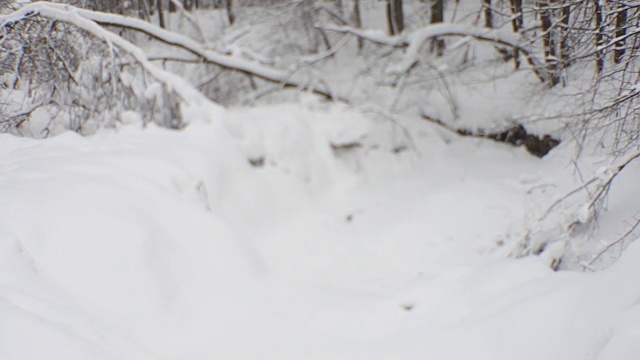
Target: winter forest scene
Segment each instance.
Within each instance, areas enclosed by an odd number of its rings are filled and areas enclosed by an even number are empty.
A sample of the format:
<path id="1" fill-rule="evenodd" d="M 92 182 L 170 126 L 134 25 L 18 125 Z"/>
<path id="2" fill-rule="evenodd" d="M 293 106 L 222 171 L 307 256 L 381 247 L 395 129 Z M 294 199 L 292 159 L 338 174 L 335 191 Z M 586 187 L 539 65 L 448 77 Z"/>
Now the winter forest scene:
<path id="1" fill-rule="evenodd" d="M 640 1 L 629 0 L 0 0 L 0 360 L 640 360 L 640 151 Z"/>

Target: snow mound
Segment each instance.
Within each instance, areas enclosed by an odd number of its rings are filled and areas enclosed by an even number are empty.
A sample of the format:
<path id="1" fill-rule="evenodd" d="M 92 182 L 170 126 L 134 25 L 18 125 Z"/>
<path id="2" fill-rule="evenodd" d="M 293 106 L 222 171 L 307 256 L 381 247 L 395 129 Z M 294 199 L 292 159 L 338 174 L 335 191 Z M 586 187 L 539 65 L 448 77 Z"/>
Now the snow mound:
<path id="1" fill-rule="evenodd" d="M 131 126 L 85 138 L 69 133 L 43 141 L 0 135 L 0 358 L 7 359 L 395 359 L 636 359 L 640 353 L 638 305 L 640 244 L 631 245 L 618 263 L 602 273 L 551 272 L 544 258 L 507 259 L 499 242 L 525 218 L 531 183 L 547 164 L 522 151 L 476 140 L 457 140 L 443 148 L 441 138 L 427 125 L 415 129 L 415 151 L 392 152 L 396 139 L 388 135 L 389 123 L 337 108 L 309 110 L 308 106 L 283 105 L 247 110 L 212 110 L 210 123 L 198 122 L 181 131 Z M 359 144 L 337 152 L 335 145 Z"/>

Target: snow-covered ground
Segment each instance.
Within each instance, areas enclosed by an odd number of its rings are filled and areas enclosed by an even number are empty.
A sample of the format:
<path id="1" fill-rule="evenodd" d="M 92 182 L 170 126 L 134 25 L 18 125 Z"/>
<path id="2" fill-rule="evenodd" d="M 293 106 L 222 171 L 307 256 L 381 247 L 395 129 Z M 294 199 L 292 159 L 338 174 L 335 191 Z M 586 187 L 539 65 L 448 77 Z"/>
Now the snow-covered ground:
<path id="1" fill-rule="evenodd" d="M 556 196 L 580 181 L 572 178 L 568 145 L 559 147 L 544 159 L 533 158 L 523 150 L 481 140 L 456 138 L 428 125 L 412 123 L 413 144 L 397 144 L 402 132 L 393 122 L 371 119 L 344 108 L 311 102 L 298 105 L 277 105 L 240 110 L 212 109 L 209 123 L 197 121 L 182 131 L 127 126 L 85 138 L 69 132 L 43 141 L 0 134 L 0 359 L 369 359 L 464 359 L 631 360 L 640 358 L 640 244 L 631 244 L 614 265 L 600 272 L 551 271 L 548 254 L 517 259 L 509 257 L 514 239 Z M 602 215 L 600 232 L 623 233 L 623 215 L 615 213 Z M 638 189 L 628 180 L 609 205 L 637 203 Z"/>

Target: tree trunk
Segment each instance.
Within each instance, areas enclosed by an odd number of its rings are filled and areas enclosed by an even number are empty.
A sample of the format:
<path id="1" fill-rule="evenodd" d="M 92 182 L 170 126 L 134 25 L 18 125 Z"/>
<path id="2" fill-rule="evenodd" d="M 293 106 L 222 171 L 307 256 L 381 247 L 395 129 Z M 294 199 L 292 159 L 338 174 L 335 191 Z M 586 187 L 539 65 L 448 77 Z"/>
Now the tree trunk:
<path id="1" fill-rule="evenodd" d="M 553 10 L 550 1 L 538 1 L 538 6 L 541 11 L 540 20 L 541 18 L 541 24 L 543 44 L 545 57 L 545 61 L 548 71 L 551 76 L 550 81 L 551 86 L 558 84 L 560 80 L 558 72 L 558 67 L 557 46 L 553 26 Z"/>
<path id="2" fill-rule="evenodd" d="M 562 9 L 562 16 L 560 21 L 561 25 L 560 29 L 561 37 L 559 46 L 560 58 L 562 68 L 565 68 L 569 66 L 569 56 L 571 51 L 569 41 L 569 37 L 570 31 L 569 27 L 570 23 L 571 5 L 567 3 Z"/>
<path id="3" fill-rule="evenodd" d="M 157 0 L 156 3 L 156 8 L 158 13 L 158 17 L 159 25 L 162 28 L 166 28 L 166 25 L 164 15 L 164 0 Z"/>
<path id="4" fill-rule="evenodd" d="M 362 21 L 360 9 L 360 0 L 354 0 L 353 3 L 353 12 L 352 19 L 354 27 L 360 29 L 362 26 Z M 358 37 L 357 40 L 358 51 L 360 52 L 363 48 L 364 42 L 362 38 Z"/>
<path id="5" fill-rule="evenodd" d="M 151 20 L 151 16 L 152 12 L 151 7 L 148 1 L 146 0 L 139 0 L 139 17 L 145 20 L 150 22 Z"/>
<path id="6" fill-rule="evenodd" d="M 233 25 L 235 22 L 235 15 L 233 9 L 233 0 L 225 0 L 225 6 L 229 23 L 231 25 Z"/>
<path id="7" fill-rule="evenodd" d="M 442 23 L 444 20 L 444 0 L 432 0 L 431 14 L 430 23 L 433 24 L 438 23 Z"/>
<path id="8" fill-rule="evenodd" d="M 444 20 L 444 0 L 432 0 L 431 15 L 430 24 L 442 23 Z M 444 39 L 436 38 L 433 39 L 431 46 L 431 50 L 436 52 L 438 56 L 442 56 L 445 48 L 445 44 Z"/>
<path id="9" fill-rule="evenodd" d="M 484 13 L 485 19 L 485 27 L 489 28 L 493 28 L 492 13 L 492 1 L 490 0 L 482 0 L 483 2 Z"/>
<path id="10" fill-rule="evenodd" d="M 602 6 L 599 0 L 593 0 L 594 6 L 594 18 L 596 30 L 595 41 L 595 45 L 597 49 L 604 44 L 603 14 Z M 596 59 L 596 70 L 598 74 L 602 73 L 604 69 L 604 59 L 605 57 L 604 50 L 597 50 L 595 55 Z"/>
<path id="11" fill-rule="evenodd" d="M 626 34 L 627 21 L 628 13 L 628 7 L 625 5 L 621 5 L 616 15 L 616 27 L 615 38 L 623 38 Z M 625 39 L 621 39 L 616 42 L 614 53 L 614 61 L 617 65 L 621 63 L 625 53 L 625 48 L 626 44 Z"/>
<path id="12" fill-rule="evenodd" d="M 522 4 L 522 0 L 510 0 L 511 11 L 513 16 L 512 23 L 512 28 L 515 33 L 519 33 L 523 27 L 523 19 Z M 520 62 L 519 58 L 520 52 L 516 48 L 514 51 L 514 64 L 516 71 L 520 66 Z"/>
<path id="13" fill-rule="evenodd" d="M 390 35 L 396 35 L 401 33 L 404 29 L 404 28 L 403 0 L 387 0 L 387 17 L 389 32 Z"/>
<path id="14" fill-rule="evenodd" d="M 510 0 L 511 9 L 512 15 L 513 13 L 512 27 L 515 33 L 516 32 L 520 32 L 523 26 L 523 17 L 522 4 L 522 0 Z"/>

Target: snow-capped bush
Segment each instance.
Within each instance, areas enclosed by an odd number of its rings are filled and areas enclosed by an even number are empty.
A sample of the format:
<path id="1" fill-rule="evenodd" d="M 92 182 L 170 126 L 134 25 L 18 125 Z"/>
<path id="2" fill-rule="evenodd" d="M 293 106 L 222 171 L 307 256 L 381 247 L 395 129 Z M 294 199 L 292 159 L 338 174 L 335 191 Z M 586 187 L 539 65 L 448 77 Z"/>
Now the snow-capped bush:
<path id="1" fill-rule="evenodd" d="M 0 39 L 0 65 L 1 97 L 6 100 L 0 105 L 0 131 L 35 137 L 44 137 L 65 130 L 90 133 L 99 127 L 112 127 L 122 111 L 138 111 L 145 123 L 152 122 L 168 127 L 176 128 L 182 125 L 178 97 L 155 79 L 128 52 L 69 22 L 48 18 L 28 12 L 25 16 L 5 20 L 0 27 L 4 35 Z M 150 95 L 145 89 L 155 86 L 159 88 Z"/>

